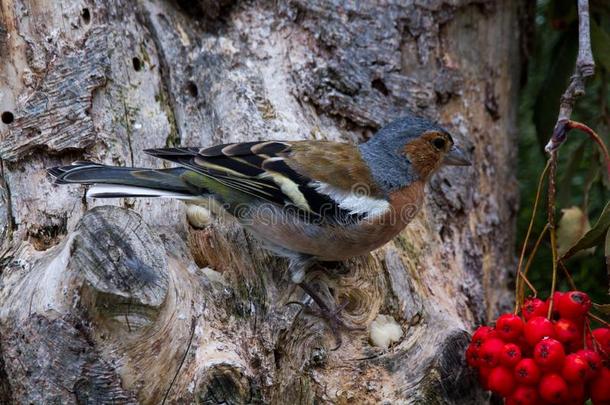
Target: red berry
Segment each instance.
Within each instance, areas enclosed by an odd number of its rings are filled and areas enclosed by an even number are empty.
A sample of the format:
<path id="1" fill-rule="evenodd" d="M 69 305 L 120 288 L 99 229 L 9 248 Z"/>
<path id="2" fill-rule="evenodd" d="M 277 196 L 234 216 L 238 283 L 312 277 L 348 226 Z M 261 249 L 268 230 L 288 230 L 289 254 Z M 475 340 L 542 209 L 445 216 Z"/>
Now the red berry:
<path id="1" fill-rule="evenodd" d="M 565 357 L 565 352 L 562 344 L 558 341 L 552 338 L 545 338 L 537 344 L 534 349 L 534 359 L 541 368 L 545 370 L 561 370 Z"/>
<path id="2" fill-rule="evenodd" d="M 524 301 L 522 309 L 522 314 L 526 321 L 532 318 L 537 316 L 541 316 L 546 317 L 548 310 L 548 303 L 538 298 L 531 298 Z"/>
<path id="3" fill-rule="evenodd" d="M 524 334 L 527 341 L 529 345 L 534 346 L 541 340 L 545 337 L 554 337 L 554 327 L 551 321 L 544 317 L 538 316 L 533 318 L 526 322 L 524 329 Z"/>
<path id="4" fill-rule="evenodd" d="M 579 291 L 569 291 L 560 296 L 558 300 L 555 302 L 556 308 L 561 317 L 571 319 L 582 319 L 588 312 L 591 306 L 591 301 L 586 293 Z"/>
<path id="5" fill-rule="evenodd" d="M 513 390 L 515 384 L 513 375 L 512 375 L 511 371 L 504 367 L 500 366 L 492 369 L 489 375 L 488 380 L 488 385 L 490 390 L 505 397 L 509 396 Z"/>
<path id="6" fill-rule="evenodd" d="M 481 386 L 484 390 L 489 390 L 488 379 L 492 369 L 487 367 L 481 367 L 479 370 L 479 382 Z"/>
<path id="7" fill-rule="evenodd" d="M 479 350 L 472 344 L 470 344 L 467 349 L 466 352 L 466 356 L 467 364 L 471 367 L 475 368 L 479 367 Z"/>
<path id="8" fill-rule="evenodd" d="M 584 404 L 586 399 L 588 396 L 586 392 L 585 385 L 583 384 L 569 384 L 569 391 L 568 396 L 569 404 L 578 405 Z"/>
<path id="9" fill-rule="evenodd" d="M 534 385 L 539 382 L 540 377 L 540 373 L 539 368 L 533 359 L 529 358 L 525 358 L 520 360 L 515 367 L 514 372 L 515 379 L 518 384 Z"/>
<path id="10" fill-rule="evenodd" d="M 490 367 L 494 367 L 498 365 L 501 353 L 504 347 L 504 342 L 497 338 L 492 338 L 485 341 L 479 350 L 479 357 L 481 366 Z"/>
<path id="11" fill-rule="evenodd" d="M 512 343 L 508 343 L 504 345 L 504 346 L 502 351 L 500 355 L 500 363 L 510 368 L 516 365 L 521 359 L 521 350 L 518 345 Z"/>
<path id="12" fill-rule="evenodd" d="M 562 373 L 562 377 L 568 382 L 574 383 L 583 384 L 587 378 L 588 372 L 588 365 L 585 358 L 579 354 L 573 353 L 566 356 L 563 366 Z"/>
<path id="13" fill-rule="evenodd" d="M 557 374 L 548 374 L 543 376 L 539 385 L 539 393 L 542 398 L 543 399 L 553 404 L 562 404 L 566 402 L 569 396 L 568 387 L 565 381 Z"/>
<path id="14" fill-rule="evenodd" d="M 484 342 L 484 341 L 493 337 L 496 337 L 496 333 L 494 329 L 490 327 L 486 326 L 480 326 L 474 333 L 472 337 L 471 343 L 478 348 L 480 348 Z"/>
<path id="15" fill-rule="evenodd" d="M 599 328 L 594 330 L 593 330 L 592 334 L 597 344 L 596 347 L 606 356 L 610 356 L 610 329 L 606 328 Z"/>
<path id="16" fill-rule="evenodd" d="M 495 329 L 499 337 L 505 341 L 516 341 L 519 337 L 523 330 L 524 324 L 520 317 L 514 314 L 502 314 L 497 320 Z"/>
<path id="17" fill-rule="evenodd" d="M 562 318 L 555 322 L 554 326 L 555 338 L 559 341 L 565 344 L 578 342 L 582 340 L 581 332 L 582 328 L 579 328 L 577 324 L 573 320 Z"/>
<path id="18" fill-rule="evenodd" d="M 526 339 L 522 334 L 521 338 L 515 343 L 521 348 L 522 356 L 522 358 L 528 357 L 532 357 L 533 346 L 529 345 L 529 344 Z"/>
<path id="19" fill-rule="evenodd" d="M 581 336 L 578 340 L 565 343 L 564 342 L 564 346 L 566 354 L 570 353 L 574 353 L 578 351 L 583 349 L 584 346 L 582 337 Z"/>
<path id="20" fill-rule="evenodd" d="M 590 389 L 591 389 L 591 398 L 594 405 L 605 405 L 610 404 L 610 370 L 607 368 L 603 368 L 599 375 L 596 379 L 592 381 Z"/>
<path id="21" fill-rule="evenodd" d="M 506 404 L 511 403 L 515 405 L 534 405 L 538 403 L 539 396 L 536 388 L 528 386 L 517 386 L 512 395 L 507 399 Z"/>
<path id="22" fill-rule="evenodd" d="M 553 310 L 551 315 L 551 319 L 559 319 L 560 317 L 559 310 L 558 312 L 557 306 L 559 301 L 564 294 L 563 292 L 556 291 L 553 295 Z M 549 306 L 550 306 L 550 300 L 551 302 L 550 296 L 546 301 L 547 306 Z M 547 311 L 548 311 L 548 307 L 547 307 Z"/>
<path id="23" fill-rule="evenodd" d="M 585 359 L 588 366 L 587 379 L 591 379 L 596 377 L 602 368 L 602 363 L 601 358 L 599 354 L 592 350 L 581 350 L 576 353 Z"/>

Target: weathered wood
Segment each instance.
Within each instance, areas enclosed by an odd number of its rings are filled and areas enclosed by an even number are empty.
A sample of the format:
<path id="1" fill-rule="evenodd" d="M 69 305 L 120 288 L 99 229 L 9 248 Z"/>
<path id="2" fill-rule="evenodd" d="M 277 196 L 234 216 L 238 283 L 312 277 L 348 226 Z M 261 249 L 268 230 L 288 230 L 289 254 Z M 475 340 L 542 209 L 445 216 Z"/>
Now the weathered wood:
<path id="1" fill-rule="evenodd" d="M 143 223 L 141 218 L 131 211 L 113 209 L 113 207 L 97 207 L 87 213 L 81 221 L 75 231 L 69 268 L 83 276 L 87 287 L 86 295 L 90 301 L 89 308 L 94 307 L 101 317 L 127 323 L 127 328 L 139 328 L 154 321 L 159 308 L 166 298 L 168 286 L 167 262 L 165 250 L 158 247 L 162 244 L 160 239 L 147 230 L 147 225 Z"/>
<path id="2" fill-rule="evenodd" d="M 19 102 L 19 108 L 14 112 L 16 119 L 9 134 L 0 141 L 0 158 L 11 161 L 24 157 L 37 148 L 44 148 L 51 152 L 60 152 L 67 149 L 83 149 L 94 142 L 95 133 L 89 111 L 94 90 L 104 85 L 107 76 L 106 71 L 110 66 L 107 54 L 95 50 L 108 48 L 107 38 L 103 33 L 103 27 L 91 30 L 84 44 L 73 44 L 82 49 L 66 50 L 60 60 L 51 60 L 44 68 L 45 75 L 37 85 L 37 89 Z"/>
<path id="3" fill-rule="evenodd" d="M 471 328 L 496 313 L 508 302 L 509 269 L 513 268 L 514 219 L 517 197 L 514 168 L 516 141 L 516 85 L 519 75 L 518 2 L 460 1 L 377 2 L 311 1 L 131 1 L 4 0 L 0 6 L 0 113 L 9 112 L 14 120 L 0 126 L 0 402 L 83 403 L 483 403 L 487 399 L 461 357 Z M 262 139 L 325 139 L 357 142 L 408 109 L 436 118 L 451 130 L 463 145 L 474 147 L 474 168 L 441 170 L 430 182 L 425 207 L 409 227 L 385 247 L 363 258 L 315 267 L 309 276 L 323 292 L 346 305 L 345 316 L 352 324 L 367 326 L 381 314 L 401 328 L 404 334 L 386 350 L 372 345 L 369 330 L 345 334 L 342 348 L 331 352 L 335 340 L 324 323 L 310 312 L 316 307 L 288 281 L 285 261 L 272 256 L 237 224 L 218 217 L 189 226 L 182 203 L 161 199 L 85 200 L 80 186 L 52 186 L 43 169 L 83 158 L 111 164 L 161 167 L 167 164 L 142 153 L 141 149 L 171 145 L 198 145 Z M 301 300 L 306 308 L 287 303 Z"/>
<path id="4" fill-rule="evenodd" d="M 91 338 L 89 321 L 73 308 L 80 300 L 79 283 L 74 273 L 68 270 L 74 242 L 74 235 L 59 245 L 43 253 L 36 252 L 30 245 L 22 245 L 18 254 L 20 259 L 7 261 L 3 273 L 4 288 L 0 294 L 2 303 L 1 313 L 3 333 L 0 337 L 7 383 L 10 388 L 11 401 L 30 403 L 64 402 L 67 396 L 72 403 L 88 398 L 92 401 L 103 403 L 115 400 L 124 403 L 135 403 L 135 397 L 122 388 L 122 382 L 114 366 L 101 357 Z"/>

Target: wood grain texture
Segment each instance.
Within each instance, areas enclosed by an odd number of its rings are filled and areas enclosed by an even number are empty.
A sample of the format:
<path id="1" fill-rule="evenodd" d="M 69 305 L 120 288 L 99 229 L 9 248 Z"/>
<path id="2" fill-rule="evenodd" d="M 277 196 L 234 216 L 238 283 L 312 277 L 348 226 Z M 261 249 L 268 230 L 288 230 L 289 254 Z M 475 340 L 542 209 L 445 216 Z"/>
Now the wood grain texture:
<path id="1" fill-rule="evenodd" d="M 66 50 L 62 58 L 50 61 L 44 69 L 48 72 L 36 86 L 36 90 L 19 99 L 14 113 L 17 119 L 10 125 L 8 133 L 0 142 L 0 158 L 11 162 L 24 157 L 38 147 L 52 152 L 60 152 L 66 149 L 83 149 L 93 143 L 95 136 L 90 110 L 93 91 L 105 84 L 109 60 L 106 54 L 96 50 L 108 48 L 107 39 L 101 27 L 91 31 L 83 44 L 78 44 L 80 49 Z"/>
<path id="2" fill-rule="evenodd" d="M 515 177 L 517 83 L 520 71 L 518 2 L 466 1 L 371 2 L 317 1 L 172 1 L 4 0 L 0 5 L 0 112 L 11 111 L 15 120 L 0 126 L 0 402 L 35 403 L 312 403 L 485 403 L 488 399 L 464 364 L 463 354 L 471 327 L 493 317 L 509 303 L 510 272 L 514 267 L 514 218 L 518 199 Z M 393 316 L 405 333 L 387 351 L 370 345 L 368 331 L 348 333 L 339 351 L 329 351 L 335 341 L 323 322 L 310 312 L 315 306 L 288 279 L 285 261 L 272 256 L 238 225 L 219 217 L 202 230 L 189 226 L 180 202 L 158 199 L 85 200 L 80 186 L 52 186 L 44 168 L 86 159 L 108 164 L 161 167 L 168 165 L 142 153 L 141 149 L 168 146 L 199 146 L 268 139 L 361 141 L 408 108 L 439 120 L 465 149 L 474 146 L 474 167 L 442 169 L 427 186 L 424 208 L 407 229 L 382 248 L 365 257 L 315 267 L 308 277 L 324 294 L 346 304 L 345 317 L 351 324 L 367 326 L 380 314 Z M 498 108 L 492 113 L 488 109 L 490 93 Z M 298 299 L 307 307 L 287 304 Z"/>

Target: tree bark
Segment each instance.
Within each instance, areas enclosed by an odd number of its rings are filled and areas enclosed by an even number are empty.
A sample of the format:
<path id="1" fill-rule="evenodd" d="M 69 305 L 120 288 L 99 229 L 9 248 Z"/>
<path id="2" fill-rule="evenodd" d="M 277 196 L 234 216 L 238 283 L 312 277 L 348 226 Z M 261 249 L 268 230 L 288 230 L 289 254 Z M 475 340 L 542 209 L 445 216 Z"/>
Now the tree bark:
<path id="1" fill-rule="evenodd" d="M 443 0 L 349 2 L 345 1 L 169 1 L 3 0 L 0 4 L 0 313 L 0 403 L 426 403 L 481 403 L 487 398 L 466 366 L 463 355 L 471 329 L 510 305 L 509 283 L 514 265 L 514 221 L 518 194 L 515 180 L 517 88 L 520 70 L 518 2 Z M 367 139 L 376 129 L 409 110 L 437 119 L 454 133 L 463 145 L 474 145 L 474 167 L 444 169 L 431 180 L 424 209 L 399 237 L 368 256 L 318 268 L 309 275 L 340 302 L 347 302 L 345 317 L 356 325 L 367 326 L 381 314 L 394 318 L 404 335 L 386 350 L 370 343 L 370 330 L 345 333 L 342 348 L 331 352 L 335 340 L 323 321 L 289 301 L 311 302 L 287 280 L 285 261 L 272 256 L 238 226 L 224 218 L 214 218 L 204 227 L 190 225 L 181 202 L 159 199 L 85 200 L 82 186 L 53 186 L 44 169 L 85 159 L 111 164 L 158 167 L 166 164 L 142 153 L 144 148 L 180 145 L 209 146 L 217 143 L 269 139 L 323 139 L 357 142 Z"/>

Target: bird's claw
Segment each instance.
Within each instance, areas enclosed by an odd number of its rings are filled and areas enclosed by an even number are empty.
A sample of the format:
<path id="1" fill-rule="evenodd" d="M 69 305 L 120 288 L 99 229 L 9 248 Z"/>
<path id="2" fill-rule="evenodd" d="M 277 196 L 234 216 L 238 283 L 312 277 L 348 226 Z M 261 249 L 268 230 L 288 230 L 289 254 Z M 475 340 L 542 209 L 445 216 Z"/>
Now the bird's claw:
<path id="1" fill-rule="evenodd" d="M 341 312 L 345 309 L 349 302 L 348 300 L 331 309 L 324 299 L 311 286 L 306 283 L 300 283 L 301 288 L 310 296 L 317 305 L 318 309 L 316 310 L 308 308 L 309 312 L 318 317 L 326 320 L 335 338 L 336 346 L 330 350 L 334 351 L 340 348 L 342 341 L 340 330 L 342 329 L 350 331 L 361 331 L 367 329 L 364 327 L 356 327 L 347 325 L 341 316 Z M 304 307 L 300 302 L 299 304 Z"/>
<path id="2" fill-rule="evenodd" d="M 313 314 L 320 318 L 326 320 L 335 338 L 335 347 L 330 351 L 336 351 L 341 347 L 342 343 L 341 330 L 354 331 L 362 331 L 366 329 L 365 327 L 360 327 L 348 325 L 341 316 L 341 313 L 349 303 L 349 301 L 345 301 L 333 309 L 327 307 L 325 308 L 319 306 L 317 310 L 312 310 Z"/>

